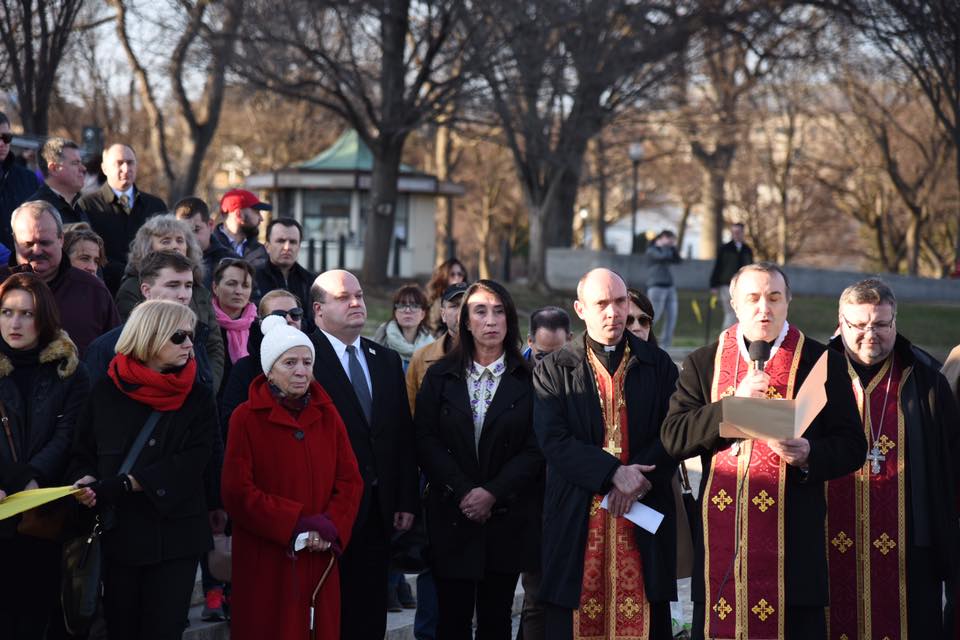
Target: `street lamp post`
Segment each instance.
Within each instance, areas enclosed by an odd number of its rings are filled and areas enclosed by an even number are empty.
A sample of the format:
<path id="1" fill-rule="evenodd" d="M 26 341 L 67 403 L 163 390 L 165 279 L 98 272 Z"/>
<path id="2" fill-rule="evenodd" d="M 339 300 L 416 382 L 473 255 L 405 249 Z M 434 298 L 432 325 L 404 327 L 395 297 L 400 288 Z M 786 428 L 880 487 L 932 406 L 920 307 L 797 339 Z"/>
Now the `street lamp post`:
<path id="1" fill-rule="evenodd" d="M 628 151 L 629 158 L 632 162 L 632 175 L 633 185 L 632 204 L 631 227 L 631 253 L 635 253 L 637 249 L 637 221 L 638 199 L 638 171 L 639 165 L 644 156 L 644 149 L 641 142 L 635 142 L 630 144 Z"/>

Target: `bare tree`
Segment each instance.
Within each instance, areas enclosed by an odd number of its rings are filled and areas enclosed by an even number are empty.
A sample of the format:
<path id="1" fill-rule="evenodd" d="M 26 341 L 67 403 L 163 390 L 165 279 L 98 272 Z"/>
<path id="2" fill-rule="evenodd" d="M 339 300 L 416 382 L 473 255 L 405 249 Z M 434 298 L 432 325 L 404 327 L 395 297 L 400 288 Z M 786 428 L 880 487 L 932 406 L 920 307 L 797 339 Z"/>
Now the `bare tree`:
<path id="1" fill-rule="evenodd" d="M 935 116 L 950 140 L 954 157 L 955 179 L 960 189 L 960 5 L 954 0 L 841 0 L 837 3 L 850 12 L 854 20 L 887 55 L 904 67 L 916 81 Z M 955 263 L 960 266 L 960 233 L 956 233 L 957 245 L 955 249 Z M 960 228 L 960 203 L 955 203 L 955 214 Z"/>
<path id="2" fill-rule="evenodd" d="M 533 286 L 543 287 L 546 247 L 571 245 L 574 211 L 586 146 L 618 112 L 642 102 L 651 103 L 664 78 L 673 72 L 673 62 L 703 18 L 690 2 L 628 2 L 624 0 L 602 0 L 519 3 L 508 0 L 494 0 L 485 4 L 477 14 L 483 30 L 491 35 L 488 41 L 497 44 L 486 51 L 482 73 L 490 91 L 490 104 L 497 120 L 492 133 L 510 149 L 528 208 L 530 241 L 528 277 Z"/>
<path id="3" fill-rule="evenodd" d="M 150 148 L 157 168 L 161 171 L 167 186 L 167 200 L 173 202 L 195 191 L 203 162 L 218 125 L 226 88 L 226 74 L 235 54 L 239 30 L 243 17 L 244 0 L 175 0 L 173 6 L 180 21 L 179 33 L 162 74 L 157 74 L 145 64 L 130 33 L 129 22 L 130 3 L 126 0 L 106 0 L 116 12 L 115 21 L 117 35 L 137 83 L 138 92 L 150 124 Z M 163 75 L 170 88 L 178 122 L 167 122 L 169 109 L 161 98 L 156 75 Z M 199 101 L 191 99 L 187 88 L 190 74 L 198 71 L 206 77 Z"/>
<path id="4" fill-rule="evenodd" d="M 459 27 L 465 3 L 455 0 L 284 0 L 247 3 L 254 16 L 244 42 L 240 71 L 252 84 L 325 107 L 355 129 L 374 155 L 370 211 L 366 213 L 362 278 L 373 285 L 386 281 L 388 256 L 393 238 L 400 162 L 408 135 L 424 123 L 434 121 L 459 92 L 467 75 L 461 71 L 466 36 Z"/>
<path id="5" fill-rule="evenodd" d="M 26 133 L 44 136 L 48 131 L 48 112 L 57 81 L 57 72 L 74 32 L 73 27 L 84 0 L 0 0 L 0 40 L 6 71 L 0 79 L 0 86 L 15 88 L 17 95 L 17 109 Z"/>

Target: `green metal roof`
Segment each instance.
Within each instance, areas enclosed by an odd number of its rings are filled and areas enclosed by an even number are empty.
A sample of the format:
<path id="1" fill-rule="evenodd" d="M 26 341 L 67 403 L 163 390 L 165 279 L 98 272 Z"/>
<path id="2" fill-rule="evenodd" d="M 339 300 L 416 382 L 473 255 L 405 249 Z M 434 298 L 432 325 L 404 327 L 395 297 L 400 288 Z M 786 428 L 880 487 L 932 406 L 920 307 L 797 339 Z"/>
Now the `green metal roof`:
<path id="1" fill-rule="evenodd" d="M 373 164 L 373 154 L 354 129 L 348 129 L 328 148 L 309 160 L 294 165 L 294 167 L 313 171 L 347 171 L 372 172 Z M 400 169 L 401 173 L 420 173 L 408 165 L 401 164 Z"/>

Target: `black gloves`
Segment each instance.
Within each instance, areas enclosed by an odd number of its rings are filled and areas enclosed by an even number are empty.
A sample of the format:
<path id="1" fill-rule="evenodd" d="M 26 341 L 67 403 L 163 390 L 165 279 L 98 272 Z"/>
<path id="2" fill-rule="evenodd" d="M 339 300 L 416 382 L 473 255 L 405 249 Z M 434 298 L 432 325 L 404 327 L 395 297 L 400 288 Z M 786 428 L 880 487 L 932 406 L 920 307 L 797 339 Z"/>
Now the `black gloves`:
<path id="1" fill-rule="evenodd" d="M 113 477 L 107 478 L 91 484 L 89 488 L 93 490 L 96 496 L 97 504 L 105 506 L 115 504 L 123 496 L 132 491 L 132 484 L 128 475 L 118 475 Z"/>

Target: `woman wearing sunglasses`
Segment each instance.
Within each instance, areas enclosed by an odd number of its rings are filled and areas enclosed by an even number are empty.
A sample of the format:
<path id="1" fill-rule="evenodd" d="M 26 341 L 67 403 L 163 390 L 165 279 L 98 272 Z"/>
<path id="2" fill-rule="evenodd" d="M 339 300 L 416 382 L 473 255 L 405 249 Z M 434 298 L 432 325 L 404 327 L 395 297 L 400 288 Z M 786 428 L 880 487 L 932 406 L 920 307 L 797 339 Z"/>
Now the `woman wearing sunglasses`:
<path id="1" fill-rule="evenodd" d="M 83 505 L 96 509 L 102 528 L 104 614 L 110 638 L 145 638 L 179 640 L 188 613 L 198 557 L 212 547 L 203 475 L 211 454 L 216 424 L 214 401 L 209 388 L 194 383 L 196 365 L 192 352 L 196 315 L 185 305 L 163 300 L 149 300 L 138 305 L 131 314 L 116 345 L 117 355 L 110 363 L 108 376 L 95 384 L 77 422 L 73 456 L 66 478 L 85 488 L 76 497 Z M 150 422 L 155 422 L 127 474 L 119 472 L 136 439 Z"/>
<path id="2" fill-rule="evenodd" d="M 219 402 L 221 428 L 226 440 L 230 417 L 236 407 L 248 399 L 250 383 L 262 373 L 260 361 L 261 346 L 263 338 L 261 324 L 267 317 L 275 315 L 284 319 L 289 326 L 300 330 L 305 314 L 300 302 L 294 294 L 282 289 L 276 289 L 266 293 L 261 299 L 257 309 L 257 321 L 251 324 L 247 346 L 248 355 L 236 361 L 230 371 L 230 375 L 225 380 Z"/>
<path id="3" fill-rule="evenodd" d="M 655 318 L 653 306 L 649 298 L 637 289 L 629 288 L 628 292 L 629 300 L 629 310 L 626 322 L 626 329 L 642 340 L 649 342 L 654 346 L 658 346 L 656 337 L 651 331 Z"/>
<path id="4" fill-rule="evenodd" d="M 427 322 L 428 302 L 425 293 L 416 284 L 409 284 L 398 288 L 393 297 L 393 313 L 391 319 L 379 327 L 372 338 L 377 343 L 397 351 L 401 358 L 404 371 L 406 371 L 413 353 L 418 349 L 431 343 L 435 340 L 429 329 Z"/>
<path id="5" fill-rule="evenodd" d="M 240 359 L 248 355 L 248 343 L 251 325 L 257 317 L 257 307 L 250 302 L 255 273 L 251 264 L 241 259 L 225 258 L 219 263 L 214 272 L 212 283 L 213 298 L 212 303 L 216 317 L 227 352 L 224 361 L 224 371 L 222 381 L 226 381 L 234 364 Z M 217 398 L 221 397 L 224 385 L 217 390 Z"/>

